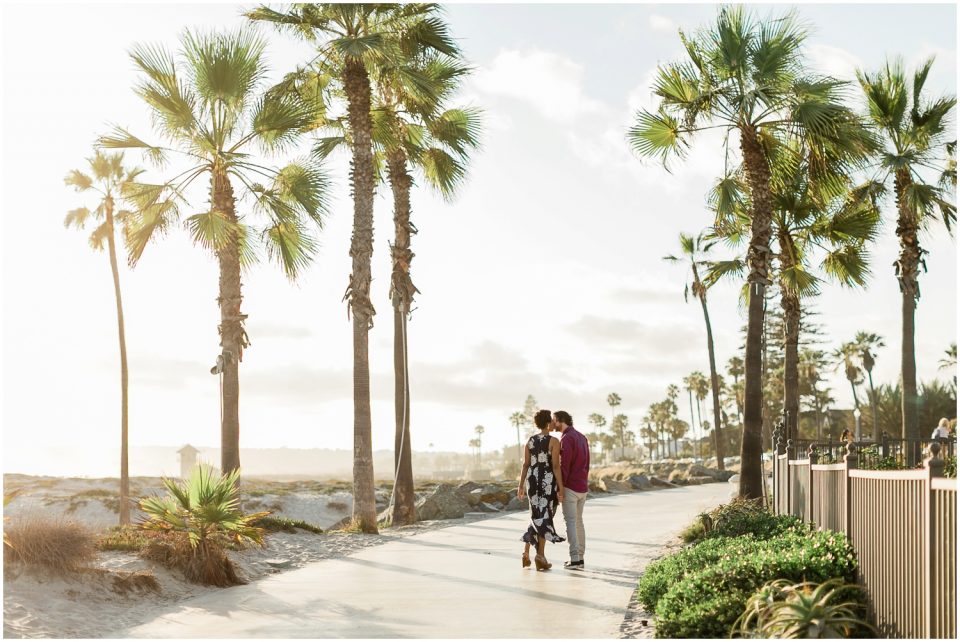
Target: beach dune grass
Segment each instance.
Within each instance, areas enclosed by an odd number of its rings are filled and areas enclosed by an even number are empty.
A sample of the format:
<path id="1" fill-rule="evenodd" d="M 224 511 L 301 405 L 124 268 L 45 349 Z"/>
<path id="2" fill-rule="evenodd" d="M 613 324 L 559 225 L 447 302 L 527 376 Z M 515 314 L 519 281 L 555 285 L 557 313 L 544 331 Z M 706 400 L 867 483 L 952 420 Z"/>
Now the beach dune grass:
<path id="1" fill-rule="evenodd" d="M 4 523 L 4 563 L 21 563 L 32 566 L 37 566 L 60 572 L 75 572 L 83 568 L 94 559 L 97 553 L 96 539 L 94 534 L 89 528 L 77 521 L 43 516 L 24 516 Z"/>

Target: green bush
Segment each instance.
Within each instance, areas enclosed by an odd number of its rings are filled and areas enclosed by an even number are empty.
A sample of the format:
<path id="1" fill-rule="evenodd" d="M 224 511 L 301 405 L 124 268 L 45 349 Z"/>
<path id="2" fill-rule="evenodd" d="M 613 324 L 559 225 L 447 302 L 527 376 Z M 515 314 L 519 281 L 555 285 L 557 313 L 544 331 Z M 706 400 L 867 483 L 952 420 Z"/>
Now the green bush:
<path id="1" fill-rule="evenodd" d="M 951 478 L 956 478 L 956 457 L 955 456 L 951 457 L 945 457 L 944 476 Z"/>
<path id="2" fill-rule="evenodd" d="M 769 539 L 803 523 L 800 519 L 790 516 L 776 516 L 755 500 L 735 499 L 729 503 L 722 505 L 707 513 L 701 515 L 680 534 L 686 543 L 692 543 L 706 539 L 721 537 L 734 537 L 751 534 L 760 539 Z"/>
<path id="3" fill-rule="evenodd" d="M 658 637 L 679 638 L 727 637 L 751 595 L 767 582 L 776 579 L 822 582 L 837 577 L 850 582 L 855 580 L 857 562 L 851 546 L 841 533 L 811 531 L 803 527 L 796 527 L 767 540 L 761 540 L 749 535 L 739 537 L 708 540 L 684 552 L 684 560 L 681 564 L 664 559 L 661 564 L 683 569 L 679 577 L 661 573 L 658 589 L 667 588 L 655 602 Z M 649 609 L 651 596 L 657 591 L 648 591 L 643 602 Z"/>

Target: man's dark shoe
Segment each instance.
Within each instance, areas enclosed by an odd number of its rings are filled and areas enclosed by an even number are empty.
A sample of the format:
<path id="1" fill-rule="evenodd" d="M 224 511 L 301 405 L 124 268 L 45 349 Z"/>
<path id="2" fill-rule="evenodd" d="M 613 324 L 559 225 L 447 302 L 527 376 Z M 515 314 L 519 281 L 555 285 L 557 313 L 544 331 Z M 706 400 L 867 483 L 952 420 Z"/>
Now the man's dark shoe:
<path id="1" fill-rule="evenodd" d="M 584 570 L 584 560 L 578 561 L 569 561 L 564 564 L 564 568 L 572 570 Z"/>

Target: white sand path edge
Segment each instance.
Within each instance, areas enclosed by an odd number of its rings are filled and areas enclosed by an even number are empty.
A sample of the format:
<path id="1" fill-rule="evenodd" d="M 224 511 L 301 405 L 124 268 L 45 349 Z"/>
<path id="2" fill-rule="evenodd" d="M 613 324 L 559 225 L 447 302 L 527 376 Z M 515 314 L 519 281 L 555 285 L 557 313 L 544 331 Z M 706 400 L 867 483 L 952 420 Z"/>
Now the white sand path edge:
<path id="1" fill-rule="evenodd" d="M 664 544 L 700 512 L 729 500 L 730 485 L 714 484 L 590 498 L 584 514 L 587 534 L 586 571 L 568 571 L 561 567 L 567 556 L 567 543 L 548 545 L 547 554 L 555 567 L 549 572 L 520 568 L 521 536 L 529 517 L 525 513 L 515 513 L 415 535 L 357 552 L 347 557 L 313 563 L 299 569 L 188 600 L 148 623 L 113 632 L 104 637 L 179 638 L 617 638 L 639 575 Z M 564 530 L 558 513 L 558 530 Z"/>

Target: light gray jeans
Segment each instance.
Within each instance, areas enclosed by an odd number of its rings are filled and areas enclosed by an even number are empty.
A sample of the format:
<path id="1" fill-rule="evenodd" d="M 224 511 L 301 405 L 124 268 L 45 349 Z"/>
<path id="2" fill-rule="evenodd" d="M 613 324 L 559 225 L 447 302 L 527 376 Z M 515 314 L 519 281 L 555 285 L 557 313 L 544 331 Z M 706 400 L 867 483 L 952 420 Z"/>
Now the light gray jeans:
<path id="1" fill-rule="evenodd" d="M 576 492 L 566 488 L 563 502 L 561 506 L 566 526 L 566 531 L 571 561 L 580 561 L 584 560 L 585 544 L 585 536 L 583 520 L 583 511 L 586 499 L 587 493 Z"/>

